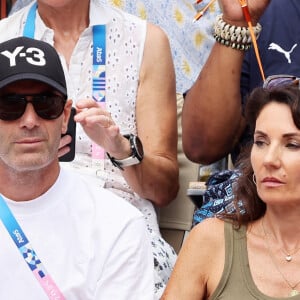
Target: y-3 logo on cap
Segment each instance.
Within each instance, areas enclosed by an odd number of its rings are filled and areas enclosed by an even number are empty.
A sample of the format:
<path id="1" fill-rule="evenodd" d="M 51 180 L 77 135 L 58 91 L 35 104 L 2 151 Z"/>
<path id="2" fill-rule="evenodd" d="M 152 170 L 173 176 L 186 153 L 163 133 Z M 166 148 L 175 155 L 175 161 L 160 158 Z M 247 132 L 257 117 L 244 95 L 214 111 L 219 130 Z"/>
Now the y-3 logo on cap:
<path id="1" fill-rule="evenodd" d="M 44 52 L 40 49 L 33 47 L 27 48 L 26 50 L 22 51 L 24 48 L 24 46 L 18 46 L 12 53 L 7 50 L 1 52 L 1 54 L 9 59 L 10 67 L 16 66 L 16 59 L 17 57 L 21 58 L 25 58 L 27 61 L 29 63 L 36 66 L 42 66 L 46 65 L 46 61 L 44 57 Z"/>

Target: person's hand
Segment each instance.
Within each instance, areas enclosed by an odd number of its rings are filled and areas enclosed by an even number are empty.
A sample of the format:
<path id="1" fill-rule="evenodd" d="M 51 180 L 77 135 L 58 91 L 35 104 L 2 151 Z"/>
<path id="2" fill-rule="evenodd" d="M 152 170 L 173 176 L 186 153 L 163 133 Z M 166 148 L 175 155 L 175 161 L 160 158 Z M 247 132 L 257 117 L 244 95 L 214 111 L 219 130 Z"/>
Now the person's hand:
<path id="1" fill-rule="evenodd" d="M 245 20 L 241 6 L 240 1 L 238 0 L 219 0 L 219 4 L 223 12 L 223 20 L 227 23 L 238 26 L 247 26 L 247 22 Z M 271 0 L 246 0 L 248 5 L 249 10 L 251 17 L 252 23 L 255 27 L 259 19 L 267 7 Z"/>
<path id="2" fill-rule="evenodd" d="M 71 143 L 72 139 L 73 138 L 69 135 L 64 135 L 61 139 L 60 141 L 58 153 L 58 157 L 61 157 L 70 151 L 70 147 L 67 145 Z"/>
<path id="3" fill-rule="evenodd" d="M 124 154 L 126 158 L 130 152 L 130 148 L 128 140 L 123 137 L 120 133 L 120 129 L 114 122 L 109 112 L 102 108 L 98 103 L 91 99 L 84 99 L 77 102 L 76 106 L 77 112 L 74 118 L 75 121 L 81 124 L 85 132 L 91 140 L 103 148 L 112 155 L 116 155 L 116 157 L 121 158 Z"/>

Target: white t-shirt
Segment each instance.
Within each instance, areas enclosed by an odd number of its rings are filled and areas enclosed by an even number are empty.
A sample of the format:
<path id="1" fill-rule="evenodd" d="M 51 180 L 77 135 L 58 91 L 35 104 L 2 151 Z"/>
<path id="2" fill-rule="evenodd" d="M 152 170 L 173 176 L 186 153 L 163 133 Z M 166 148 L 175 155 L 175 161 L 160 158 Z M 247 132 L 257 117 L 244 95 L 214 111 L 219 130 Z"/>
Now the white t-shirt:
<path id="1" fill-rule="evenodd" d="M 95 187 L 87 182 L 85 178 L 68 171 L 61 170 L 59 177 L 53 186 L 43 195 L 33 200 L 24 202 L 17 202 L 6 199 L 9 206 L 40 260 L 63 294 L 66 299 L 73 300 L 111 300 L 121 299 L 128 300 L 153 299 L 153 258 L 150 243 L 143 216 L 136 208 L 107 190 Z M 11 300 L 43 300 L 48 298 L 22 257 L 1 221 L 0 223 L 0 283 L 0 299 Z"/>

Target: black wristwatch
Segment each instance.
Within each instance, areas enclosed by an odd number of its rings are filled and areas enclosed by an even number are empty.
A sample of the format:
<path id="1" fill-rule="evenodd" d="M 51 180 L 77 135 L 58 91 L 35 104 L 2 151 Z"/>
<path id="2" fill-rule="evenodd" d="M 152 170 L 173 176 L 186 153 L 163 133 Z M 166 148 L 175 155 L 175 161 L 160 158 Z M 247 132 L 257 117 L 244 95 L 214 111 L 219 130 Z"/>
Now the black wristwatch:
<path id="1" fill-rule="evenodd" d="M 132 134 L 127 134 L 123 136 L 128 139 L 130 143 L 131 151 L 131 155 L 127 158 L 119 160 L 114 158 L 108 152 L 107 155 L 108 157 L 114 166 L 120 168 L 118 169 L 125 170 L 122 168 L 129 166 L 135 165 L 140 163 L 142 161 L 144 154 L 143 150 L 143 146 L 139 137 Z"/>

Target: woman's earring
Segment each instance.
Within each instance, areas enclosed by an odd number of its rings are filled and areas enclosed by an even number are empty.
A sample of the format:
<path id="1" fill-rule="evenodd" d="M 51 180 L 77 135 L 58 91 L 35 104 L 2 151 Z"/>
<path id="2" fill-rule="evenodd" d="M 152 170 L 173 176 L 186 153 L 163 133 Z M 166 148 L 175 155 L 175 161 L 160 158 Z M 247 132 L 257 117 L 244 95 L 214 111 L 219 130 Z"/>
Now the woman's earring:
<path id="1" fill-rule="evenodd" d="M 254 173 L 253 174 L 253 178 L 252 178 L 255 185 L 256 185 L 256 177 Z"/>

